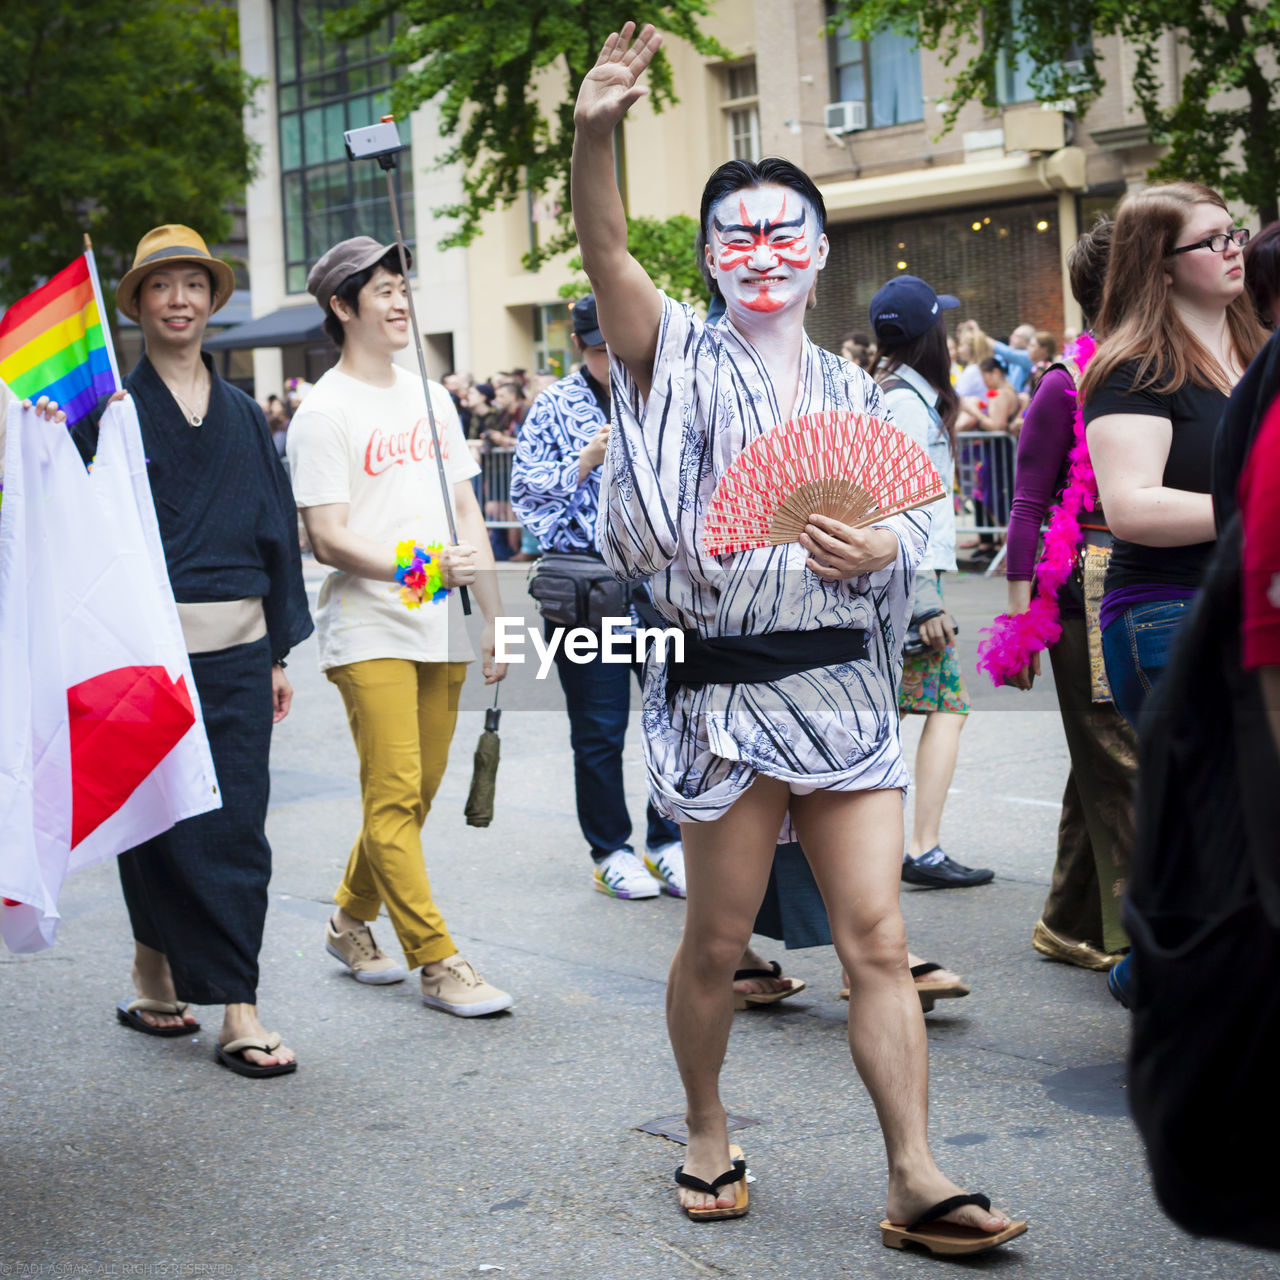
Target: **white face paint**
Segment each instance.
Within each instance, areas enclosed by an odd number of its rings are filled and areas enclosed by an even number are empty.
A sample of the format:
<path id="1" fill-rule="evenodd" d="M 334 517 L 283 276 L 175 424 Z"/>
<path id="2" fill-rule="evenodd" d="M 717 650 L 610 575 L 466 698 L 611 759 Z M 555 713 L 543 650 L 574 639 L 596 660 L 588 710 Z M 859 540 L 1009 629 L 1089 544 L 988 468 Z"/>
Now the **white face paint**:
<path id="1" fill-rule="evenodd" d="M 762 318 L 805 309 L 818 271 L 824 266 L 829 247 L 826 236 L 818 232 L 816 215 L 808 200 L 791 188 L 775 185 L 737 190 L 725 196 L 712 207 L 707 232 L 707 262 L 732 319 L 756 327 Z"/>

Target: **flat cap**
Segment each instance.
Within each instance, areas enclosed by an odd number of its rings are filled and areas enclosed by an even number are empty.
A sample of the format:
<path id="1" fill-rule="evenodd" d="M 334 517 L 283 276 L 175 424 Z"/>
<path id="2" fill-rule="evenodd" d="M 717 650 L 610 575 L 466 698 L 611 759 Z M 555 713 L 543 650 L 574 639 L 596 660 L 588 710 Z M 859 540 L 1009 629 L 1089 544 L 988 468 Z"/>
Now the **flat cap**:
<path id="1" fill-rule="evenodd" d="M 327 314 L 329 301 L 342 283 L 352 275 L 377 263 L 389 252 L 395 252 L 396 244 L 384 245 L 369 236 L 356 236 L 342 241 L 330 248 L 312 267 L 307 277 L 307 288 Z M 412 254 L 406 247 L 406 260 L 412 266 Z"/>

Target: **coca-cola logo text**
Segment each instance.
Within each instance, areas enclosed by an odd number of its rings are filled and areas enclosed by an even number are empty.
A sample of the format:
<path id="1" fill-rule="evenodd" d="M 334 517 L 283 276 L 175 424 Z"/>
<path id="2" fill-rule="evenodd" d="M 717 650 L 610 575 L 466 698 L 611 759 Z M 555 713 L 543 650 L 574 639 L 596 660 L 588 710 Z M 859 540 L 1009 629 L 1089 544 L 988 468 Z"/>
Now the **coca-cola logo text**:
<path id="1" fill-rule="evenodd" d="M 367 442 L 364 461 L 364 470 L 371 478 L 381 475 L 393 467 L 409 462 L 435 461 L 435 449 L 427 419 L 423 417 L 416 422 L 411 431 L 387 432 L 375 427 Z M 449 459 L 449 444 L 446 436 L 441 442 L 441 454 L 445 461 Z"/>

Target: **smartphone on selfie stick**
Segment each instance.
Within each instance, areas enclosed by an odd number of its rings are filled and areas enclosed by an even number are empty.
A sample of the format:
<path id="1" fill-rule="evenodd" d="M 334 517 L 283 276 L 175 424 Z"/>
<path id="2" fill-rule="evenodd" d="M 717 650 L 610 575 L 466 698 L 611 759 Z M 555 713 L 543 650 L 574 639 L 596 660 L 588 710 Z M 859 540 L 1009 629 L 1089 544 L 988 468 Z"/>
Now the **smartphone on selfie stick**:
<path id="1" fill-rule="evenodd" d="M 402 231 L 398 200 L 391 174 L 397 166 L 397 155 L 408 148 L 401 141 L 393 115 L 382 116 L 380 123 L 344 131 L 344 142 L 349 161 L 375 159 L 386 174 L 387 186 L 402 274 L 405 281 L 413 338 L 426 401 L 428 419 L 451 542 L 456 546 L 458 539 L 450 489 L 428 383 L 428 376 L 410 280 L 407 252 Z M 466 586 L 459 586 L 459 597 L 465 616 L 471 613 L 470 595 Z"/>

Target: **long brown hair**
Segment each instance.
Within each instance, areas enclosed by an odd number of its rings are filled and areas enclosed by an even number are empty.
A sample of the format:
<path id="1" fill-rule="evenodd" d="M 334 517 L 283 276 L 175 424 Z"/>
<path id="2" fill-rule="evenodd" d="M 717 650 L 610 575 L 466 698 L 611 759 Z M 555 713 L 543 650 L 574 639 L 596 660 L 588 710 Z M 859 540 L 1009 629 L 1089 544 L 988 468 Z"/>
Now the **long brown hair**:
<path id="1" fill-rule="evenodd" d="M 915 370 L 936 393 L 938 411 L 953 457 L 956 449 L 955 426 L 959 411 L 959 399 L 950 379 L 950 359 L 944 318 L 940 314 L 936 323 L 922 334 L 907 340 L 877 335 L 878 357 L 872 375 L 881 383 L 897 373 L 905 365 Z"/>
<path id="2" fill-rule="evenodd" d="M 1181 181 L 1151 187 L 1124 197 L 1117 210 L 1100 314 L 1097 318 L 1098 350 L 1083 373 L 1082 390 L 1086 400 L 1123 365 L 1131 361 L 1137 366 L 1132 389 L 1168 394 L 1188 383 L 1230 391 L 1231 382 L 1227 372 L 1184 323 L 1171 301 L 1166 265 L 1194 205 L 1212 204 L 1226 211 L 1226 203 L 1218 193 L 1198 183 Z M 1249 364 L 1268 336 L 1257 321 L 1248 293 L 1243 290 L 1226 308 L 1227 326 L 1241 364 Z"/>

